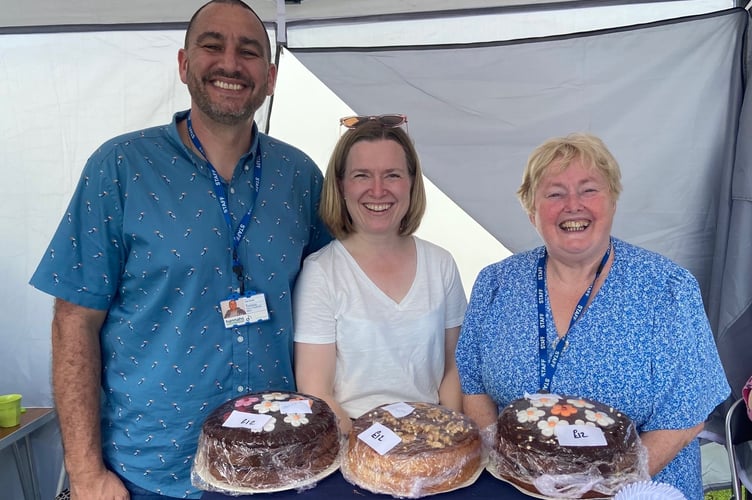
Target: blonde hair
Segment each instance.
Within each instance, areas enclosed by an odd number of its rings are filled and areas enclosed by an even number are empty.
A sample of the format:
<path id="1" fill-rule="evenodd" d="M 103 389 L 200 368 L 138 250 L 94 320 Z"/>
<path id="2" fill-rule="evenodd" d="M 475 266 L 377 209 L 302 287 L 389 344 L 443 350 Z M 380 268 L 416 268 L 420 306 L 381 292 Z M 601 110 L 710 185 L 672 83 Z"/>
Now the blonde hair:
<path id="1" fill-rule="evenodd" d="M 340 189 L 340 183 L 344 177 L 347 158 L 353 146 L 360 141 L 390 140 L 400 144 L 405 154 L 408 172 L 411 179 L 410 202 L 407 212 L 401 222 L 399 233 L 402 236 L 413 234 L 420 225 L 426 206 L 426 197 L 421 168 L 417 153 L 411 140 L 406 131 L 399 127 L 385 127 L 373 119 L 344 132 L 338 141 L 330 158 L 325 175 L 319 209 L 319 215 L 335 238 L 342 239 L 355 231 L 351 218 L 346 208 L 345 201 Z"/>
<path id="2" fill-rule="evenodd" d="M 562 170 L 567 169 L 573 160 L 580 159 L 585 167 L 594 169 L 603 174 L 607 181 L 614 203 L 618 198 L 622 190 L 620 167 L 617 161 L 600 138 L 588 133 L 575 133 L 562 137 L 558 137 L 549 139 L 537 147 L 529 157 L 523 173 L 522 183 L 517 191 L 517 195 L 523 207 L 529 215 L 534 214 L 534 194 L 543 176 L 548 173 L 549 169 L 554 163 Z"/>

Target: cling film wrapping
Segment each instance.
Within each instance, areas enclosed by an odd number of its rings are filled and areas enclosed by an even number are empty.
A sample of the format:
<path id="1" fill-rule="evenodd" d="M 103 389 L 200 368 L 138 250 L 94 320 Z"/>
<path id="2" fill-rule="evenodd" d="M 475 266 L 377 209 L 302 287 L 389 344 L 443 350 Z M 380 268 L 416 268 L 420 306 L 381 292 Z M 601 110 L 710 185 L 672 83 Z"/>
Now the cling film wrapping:
<path id="1" fill-rule="evenodd" d="M 192 482 L 195 487 L 207 491 L 215 491 L 235 496 L 294 489 L 303 490 L 314 487 L 315 483 L 338 469 L 341 438 L 335 415 L 323 400 L 304 394 L 288 392 L 269 392 L 245 395 L 227 402 L 215 409 L 207 418 L 202 427 L 191 473 Z M 303 413 L 287 412 L 285 405 L 303 403 Z"/>
<path id="2" fill-rule="evenodd" d="M 384 405 L 373 409 L 354 421 L 351 432 L 343 444 L 340 469 L 344 478 L 349 482 L 374 493 L 387 494 L 397 498 L 417 498 L 453 490 L 470 485 L 476 480 L 483 468 L 482 449 L 478 428 L 469 418 L 457 412 L 435 404 L 408 402 L 403 404 L 413 408 L 409 414 L 396 416 L 387 409 L 392 405 Z M 371 438 L 379 439 L 386 434 L 397 443 L 382 453 L 370 443 Z"/>
<path id="3" fill-rule="evenodd" d="M 649 479 L 647 466 L 648 456 L 633 423 L 627 416 L 615 409 L 580 397 L 549 395 L 542 397 L 537 396 L 515 400 L 502 411 L 496 424 L 483 430 L 486 442 L 493 443 L 489 452 L 489 470 L 495 476 L 541 498 L 610 498 L 627 484 Z M 597 435 L 597 444 L 587 441 L 576 443 L 577 439 L 585 439 Z"/>

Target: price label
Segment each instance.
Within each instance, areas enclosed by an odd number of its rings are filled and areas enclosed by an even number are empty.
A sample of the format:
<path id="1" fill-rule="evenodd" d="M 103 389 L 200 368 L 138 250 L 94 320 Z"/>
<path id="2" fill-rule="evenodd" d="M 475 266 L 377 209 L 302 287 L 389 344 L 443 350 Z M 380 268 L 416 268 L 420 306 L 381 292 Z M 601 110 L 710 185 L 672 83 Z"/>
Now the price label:
<path id="1" fill-rule="evenodd" d="M 401 438 L 388 428 L 379 423 L 375 423 L 364 431 L 359 434 L 358 438 L 381 455 L 385 454 L 395 446 L 401 442 Z"/>
<path id="2" fill-rule="evenodd" d="M 535 402 L 536 401 L 557 401 L 561 399 L 560 395 L 549 393 L 525 393 L 524 396 L 527 400 Z"/>
<path id="3" fill-rule="evenodd" d="M 390 413 L 396 418 L 400 418 L 408 415 L 414 411 L 414 407 L 411 406 L 403 402 L 395 403 L 382 407 Z"/>
<path id="4" fill-rule="evenodd" d="M 554 431 L 560 446 L 576 447 L 593 446 L 607 446 L 607 442 L 602 430 L 598 427 L 587 425 L 563 425 L 555 427 Z"/>
<path id="5" fill-rule="evenodd" d="M 272 417 L 269 415 L 263 415 L 255 414 L 233 410 L 229 417 L 225 421 L 222 425 L 223 427 L 236 428 L 246 428 L 258 432 L 262 431 L 264 426 Z"/>
<path id="6" fill-rule="evenodd" d="M 284 414 L 308 414 L 312 413 L 311 401 L 307 399 L 305 400 L 300 400 L 280 402 L 279 405 L 280 412 Z"/>

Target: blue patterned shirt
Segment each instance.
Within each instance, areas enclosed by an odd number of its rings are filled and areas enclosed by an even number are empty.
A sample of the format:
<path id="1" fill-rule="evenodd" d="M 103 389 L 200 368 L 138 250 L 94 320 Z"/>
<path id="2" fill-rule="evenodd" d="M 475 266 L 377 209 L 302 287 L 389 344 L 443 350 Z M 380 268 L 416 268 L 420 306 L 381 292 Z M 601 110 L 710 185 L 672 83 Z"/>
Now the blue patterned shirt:
<path id="1" fill-rule="evenodd" d="M 51 243 L 30 282 L 33 286 L 54 296 L 85 307 L 109 311 L 101 331 L 102 375 L 102 437 L 105 460 L 111 468 L 140 487 L 175 497 L 199 497 L 191 484 L 190 470 L 202 421 L 212 409 L 236 395 L 259 390 L 293 390 L 291 292 L 303 259 L 331 239 L 316 215 L 323 174 L 303 152 L 253 130 L 254 143 L 237 164 L 232 181 L 225 184 L 233 228 L 230 232 L 218 202 L 206 162 L 183 145 L 175 125 L 188 114 L 177 112 L 171 124 L 120 136 L 105 143 L 87 162 L 77 189 Z M 270 315 L 269 321 L 225 329 L 219 303 L 230 295 L 238 281 L 232 270 L 232 234 L 253 200 L 255 159 L 259 146 L 262 157 L 261 183 L 250 223 L 239 246 L 239 259 L 245 270 L 245 289 L 264 293 Z"/>
<path id="2" fill-rule="evenodd" d="M 553 377 L 551 392 L 586 397 L 614 406 L 629 415 L 640 432 L 662 429 L 679 429 L 692 427 L 704 421 L 715 406 L 724 401 L 730 392 L 703 306 L 698 284 L 689 272 L 659 255 L 614 238 L 614 261 L 608 276 L 590 305 L 569 332 L 568 340 Z M 467 394 L 488 394 L 500 409 L 526 392 L 533 393 L 539 390 L 539 363 L 536 290 L 536 268 L 544 247 L 515 255 L 483 269 L 475 282 L 457 348 L 457 361 L 463 392 Z M 682 490 L 689 500 L 701 500 L 702 486 L 699 441 L 695 439 L 653 479 L 672 484 Z M 558 335 L 554 328 L 547 329 L 549 358 Z M 553 326 L 553 317 L 547 300 L 546 323 Z"/>

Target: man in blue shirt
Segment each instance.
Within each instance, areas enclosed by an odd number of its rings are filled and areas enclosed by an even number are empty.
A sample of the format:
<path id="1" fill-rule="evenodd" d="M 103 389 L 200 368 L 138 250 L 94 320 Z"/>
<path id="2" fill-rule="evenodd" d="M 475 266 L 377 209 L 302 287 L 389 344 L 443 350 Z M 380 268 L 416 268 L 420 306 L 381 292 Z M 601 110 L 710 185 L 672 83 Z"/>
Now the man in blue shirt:
<path id="1" fill-rule="evenodd" d="M 291 292 L 303 258 L 330 240 L 317 215 L 322 176 L 316 165 L 303 153 L 258 131 L 252 116 L 274 89 L 276 73 L 266 29 L 255 13 L 240 0 L 212 0 L 198 10 L 189 23 L 184 47 L 178 54 L 180 76 L 192 96 L 191 110 L 176 113 L 171 124 L 122 135 L 104 143 L 89 159 L 65 215 L 30 284 L 56 298 L 52 328 L 53 386 L 73 499 L 200 497 L 200 492 L 191 483 L 190 471 L 202 422 L 212 409 L 232 397 L 263 390 L 293 390 Z M 221 313 L 231 299 L 256 312 L 241 320 L 225 321 Z"/>

